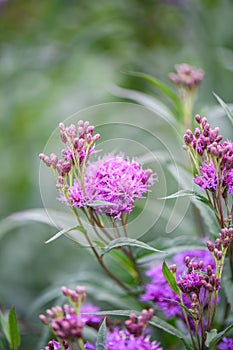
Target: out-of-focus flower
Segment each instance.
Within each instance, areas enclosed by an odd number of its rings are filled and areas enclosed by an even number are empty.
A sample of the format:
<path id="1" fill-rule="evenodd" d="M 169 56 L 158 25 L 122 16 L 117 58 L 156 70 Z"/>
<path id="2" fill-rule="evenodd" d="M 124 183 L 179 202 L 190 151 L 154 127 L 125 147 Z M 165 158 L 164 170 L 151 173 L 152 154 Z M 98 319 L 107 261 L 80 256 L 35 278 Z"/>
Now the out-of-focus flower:
<path id="1" fill-rule="evenodd" d="M 221 342 L 218 345 L 218 350 L 232 350 L 233 348 L 233 338 L 229 338 L 223 337 Z"/>
<path id="2" fill-rule="evenodd" d="M 169 73 L 169 77 L 176 85 L 181 86 L 187 89 L 192 89 L 197 87 L 203 79 L 204 77 L 204 71 L 201 69 L 196 68 L 184 63 L 183 64 L 175 65 L 175 67 L 176 73 Z"/>

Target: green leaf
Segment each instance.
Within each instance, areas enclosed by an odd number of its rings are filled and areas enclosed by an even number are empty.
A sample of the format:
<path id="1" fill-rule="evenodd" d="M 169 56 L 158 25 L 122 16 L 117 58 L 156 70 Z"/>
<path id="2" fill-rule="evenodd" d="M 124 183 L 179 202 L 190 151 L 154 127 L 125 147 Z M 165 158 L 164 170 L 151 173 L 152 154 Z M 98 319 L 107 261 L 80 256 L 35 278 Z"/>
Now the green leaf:
<path id="1" fill-rule="evenodd" d="M 37 208 L 38 209 L 33 209 L 25 211 L 17 212 L 9 216 L 0 222 L 0 237 L 6 233 L 18 227 L 20 227 L 26 223 L 32 221 L 32 222 L 43 223 L 55 228 L 62 229 L 68 229 L 76 224 L 76 218 L 71 214 L 55 210 L 49 209 L 48 210 Z"/>
<path id="2" fill-rule="evenodd" d="M 221 106 L 224 110 L 227 116 L 233 125 L 233 113 L 230 109 L 229 107 L 217 94 L 213 93 L 213 94 Z"/>
<path id="3" fill-rule="evenodd" d="M 170 199 L 177 198 L 187 196 L 192 196 L 196 195 L 194 191 L 188 190 L 181 190 L 177 192 L 172 194 L 165 197 L 158 198 L 161 200 L 168 199 Z"/>
<path id="4" fill-rule="evenodd" d="M 21 340 L 20 337 L 19 329 L 18 328 L 16 316 L 14 307 L 10 310 L 8 318 L 8 323 L 10 339 L 10 346 L 11 350 L 16 350 L 19 348 Z"/>
<path id="5" fill-rule="evenodd" d="M 227 327 L 222 331 L 214 336 L 211 340 L 209 344 L 209 347 L 211 347 L 217 344 L 225 335 L 225 334 L 233 328 L 233 323 Z M 212 330 L 215 331 L 217 330 Z"/>
<path id="6" fill-rule="evenodd" d="M 83 233 L 84 234 L 86 234 L 86 230 L 81 226 L 74 226 L 74 227 L 67 229 L 62 230 L 57 233 L 44 243 L 50 243 L 55 240 L 59 238 L 59 237 L 72 231 L 77 230 Z"/>
<path id="7" fill-rule="evenodd" d="M 0 326 L 2 330 L 2 331 L 6 338 L 9 343 L 10 343 L 10 337 L 8 325 L 6 319 L 5 319 L 3 314 L 0 310 Z"/>
<path id="8" fill-rule="evenodd" d="M 177 284 L 176 278 L 175 277 L 168 267 L 165 261 L 164 261 L 162 266 L 162 270 L 163 274 L 169 285 L 172 290 L 180 297 L 181 293 L 179 288 Z"/>
<path id="9" fill-rule="evenodd" d="M 189 337 L 185 336 L 181 331 L 173 326 L 172 325 L 156 316 L 155 315 L 149 323 L 154 326 L 178 338 L 183 341 L 184 344 L 187 350 L 193 350 L 193 348 L 190 342 L 190 341 Z"/>
<path id="10" fill-rule="evenodd" d="M 94 201 L 90 203 L 87 204 L 87 206 L 93 207 L 108 206 L 112 206 L 110 207 L 114 206 L 117 206 L 117 204 L 112 203 L 105 201 L 99 200 L 95 200 L 97 201 Z"/>
<path id="11" fill-rule="evenodd" d="M 217 333 L 217 330 L 216 329 L 212 329 L 212 330 L 209 331 L 211 332 L 206 332 L 206 339 L 205 344 L 208 348 L 212 340 L 216 337 Z"/>
<path id="12" fill-rule="evenodd" d="M 155 113 L 159 116 L 166 121 L 169 121 L 172 125 L 177 126 L 177 122 L 172 112 L 167 106 L 157 99 L 144 93 L 132 90 L 124 89 L 117 86 L 112 86 L 111 90 L 116 96 L 132 100 L 144 106 Z"/>
<path id="13" fill-rule="evenodd" d="M 106 323 L 106 319 L 105 317 L 99 329 L 97 337 L 96 349 L 99 350 L 104 350 L 106 346 L 106 340 L 107 332 Z"/>
<path id="14" fill-rule="evenodd" d="M 224 291 L 227 301 L 229 304 L 231 309 L 231 313 L 233 313 L 233 283 L 231 274 L 231 270 L 229 268 L 225 268 L 229 266 L 229 262 L 228 257 L 225 262 L 225 266 L 222 278 L 222 282 L 221 285 Z"/>
<path id="15" fill-rule="evenodd" d="M 156 78 L 148 74 L 147 74 L 140 72 L 136 72 L 128 71 L 130 72 L 125 72 L 133 76 L 140 77 L 148 82 L 165 94 L 166 96 L 172 100 L 180 116 L 181 115 L 183 114 L 181 102 L 178 96 L 174 93 L 172 89 L 171 89 L 166 85 Z"/>
<path id="16" fill-rule="evenodd" d="M 122 238 L 118 238 L 110 242 L 104 249 L 101 255 L 103 256 L 104 255 L 113 249 L 118 248 L 124 246 L 129 246 L 141 248 L 151 251 L 156 252 L 162 252 L 162 251 L 152 247 L 145 243 L 137 240 L 135 239 L 124 237 L 120 237 Z"/>

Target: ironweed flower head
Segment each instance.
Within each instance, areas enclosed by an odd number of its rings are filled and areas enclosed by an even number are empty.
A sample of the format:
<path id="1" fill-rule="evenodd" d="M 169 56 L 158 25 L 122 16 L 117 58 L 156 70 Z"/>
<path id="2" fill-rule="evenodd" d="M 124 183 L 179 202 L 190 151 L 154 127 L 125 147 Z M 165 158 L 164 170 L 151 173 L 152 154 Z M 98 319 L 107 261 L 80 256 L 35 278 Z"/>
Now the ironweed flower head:
<path id="1" fill-rule="evenodd" d="M 149 187 L 153 185 L 156 179 L 155 176 L 150 169 L 143 170 L 140 164 L 134 160 L 125 159 L 124 154 L 121 153 L 117 155 L 109 154 L 104 156 L 95 162 L 90 163 L 86 169 L 85 186 L 86 193 L 87 193 L 90 200 L 95 201 L 102 201 L 107 202 L 110 204 L 98 207 L 99 211 L 114 217 L 116 220 L 120 218 L 122 213 L 130 213 L 134 206 L 135 198 L 141 198 L 149 191 Z"/>
<path id="2" fill-rule="evenodd" d="M 187 64 L 183 63 L 183 64 L 176 65 L 175 68 L 176 73 L 169 73 L 169 77 L 172 82 L 179 86 L 181 86 L 185 88 L 190 90 L 195 88 L 200 84 L 204 77 L 204 72 L 202 69 L 198 69 L 191 66 Z"/>
<path id="3" fill-rule="evenodd" d="M 94 209 L 99 214 L 103 213 L 112 217 L 116 220 L 121 218 L 122 213 L 130 213 L 134 207 L 134 203 L 137 198 L 141 198 L 149 191 L 149 187 L 153 185 L 157 179 L 155 174 L 149 169 L 144 170 L 139 162 L 133 159 L 126 158 L 123 153 L 105 155 L 94 161 L 88 161 L 90 154 L 95 153 L 95 142 L 99 139 L 100 135 L 94 133 L 94 126 L 90 126 L 88 122 L 78 121 L 77 129 L 72 123 L 68 128 L 61 123 L 59 127 L 61 139 L 65 146 L 62 152 L 63 159 L 59 159 L 53 152 L 49 157 L 44 154 L 40 154 L 40 158 L 53 172 L 57 180 L 57 188 L 60 193 L 60 200 L 70 206 L 76 208 L 90 207 L 93 202 L 98 201 L 103 203 L 103 205 L 95 206 Z"/>
<path id="4" fill-rule="evenodd" d="M 218 345 L 218 350 L 232 350 L 233 348 L 233 338 L 231 338 L 223 337 L 221 342 Z"/>

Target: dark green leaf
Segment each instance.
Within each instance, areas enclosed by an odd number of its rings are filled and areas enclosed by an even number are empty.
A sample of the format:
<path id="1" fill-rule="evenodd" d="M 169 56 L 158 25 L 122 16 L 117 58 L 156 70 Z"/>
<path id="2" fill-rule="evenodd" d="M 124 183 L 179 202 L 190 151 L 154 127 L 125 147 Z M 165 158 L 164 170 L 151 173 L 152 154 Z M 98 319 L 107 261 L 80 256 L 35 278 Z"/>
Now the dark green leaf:
<path id="1" fill-rule="evenodd" d="M 162 270 L 163 274 L 169 285 L 172 290 L 180 297 L 180 293 L 181 293 L 179 288 L 177 284 L 176 278 L 175 277 L 168 267 L 165 261 L 164 261 L 162 266 Z"/>
<path id="2" fill-rule="evenodd" d="M 122 238 L 118 238 L 110 242 L 104 249 L 102 253 L 102 256 L 107 253 L 113 249 L 118 248 L 124 246 L 129 246 L 141 248 L 151 251 L 158 252 L 163 252 L 159 250 L 150 246 L 143 242 L 139 241 L 135 239 L 124 237 L 120 237 Z"/>
<path id="3" fill-rule="evenodd" d="M 155 315 L 149 323 L 154 326 L 178 338 L 183 341 L 184 344 L 187 350 L 193 350 L 192 346 L 190 342 L 190 339 L 186 336 L 178 329 L 167 322 L 163 320 L 156 316 Z"/>
<path id="4" fill-rule="evenodd" d="M 59 238 L 59 237 L 72 231 L 77 230 L 83 233 L 84 234 L 86 234 L 86 230 L 81 226 L 77 226 L 67 229 L 62 230 L 57 233 L 44 243 L 50 243 L 55 240 Z"/>
<path id="5" fill-rule="evenodd" d="M 213 94 L 221 106 L 224 110 L 227 116 L 233 125 L 233 113 L 229 107 L 217 94 L 213 93 Z"/>
<path id="6" fill-rule="evenodd" d="M 10 339 L 10 346 L 11 350 L 16 350 L 19 348 L 21 340 L 20 337 L 19 329 L 18 328 L 16 316 L 14 307 L 10 310 L 8 318 L 8 323 Z"/>
<path id="7" fill-rule="evenodd" d="M 233 328 L 233 323 L 227 327 L 222 331 L 214 336 L 211 340 L 210 345 L 209 343 L 209 347 L 211 347 L 217 344 L 225 335 L 225 334 Z"/>
<path id="8" fill-rule="evenodd" d="M 10 343 L 10 337 L 8 325 L 6 319 L 5 320 L 4 316 L 0 310 L 0 326 L 2 330 L 2 331 L 6 338 L 9 343 Z"/>
<path id="9" fill-rule="evenodd" d="M 106 319 L 105 317 L 99 329 L 97 337 L 96 349 L 99 350 L 104 350 L 106 346 L 106 340 L 107 332 L 106 323 Z"/>

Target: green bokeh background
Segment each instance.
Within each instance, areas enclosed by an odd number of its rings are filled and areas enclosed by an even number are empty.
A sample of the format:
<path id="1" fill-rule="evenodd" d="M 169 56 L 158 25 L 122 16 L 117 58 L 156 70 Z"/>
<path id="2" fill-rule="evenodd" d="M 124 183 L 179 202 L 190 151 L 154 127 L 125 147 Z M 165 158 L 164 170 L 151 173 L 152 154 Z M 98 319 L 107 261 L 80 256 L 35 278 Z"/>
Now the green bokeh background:
<path id="1" fill-rule="evenodd" d="M 145 83 L 124 73 L 130 70 L 142 71 L 153 75 L 171 85 L 167 76 L 168 72 L 173 70 L 174 64 L 185 62 L 204 69 L 206 75 L 202 85 L 196 107 L 196 112 L 217 102 L 212 95 L 213 90 L 227 102 L 232 102 L 233 54 L 233 29 L 232 24 L 233 2 L 229 0 L 182 0 L 178 1 L 140 0 L 114 0 L 87 1 L 83 0 L 17 1 L 0 1 L 0 197 L 0 220 L 14 212 L 32 208 L 42 207 L 38 182 L 39 166 L 38 154 L 42 151 L 51 133 L 59 122 L 83 108 L 97 104 L 121 100 L 110 92 L 113 84 L 157 94 L 158 93 Z M 15 305 L 22 323 L 22 329 L 24 333 L 22 350 L 36 343 L 28 334 L 28 326 L 38 315 L 28 315 L 28 308 L 41 292 L 56 282 L 59 286 L 64 278 L 88 267 L 90 262 L 84 259 L 85 252 L 79 251 L 77 260 L 77 252 L 72 244 L 64 238 L 49 246 L 44 245 L 44 241 L 55 231 L 43 225 L 30 224 L 6 233 L 0 240 L 0 303 L 3 311 Z M 39 330 L 32 328 L 37 336 Z"/>

